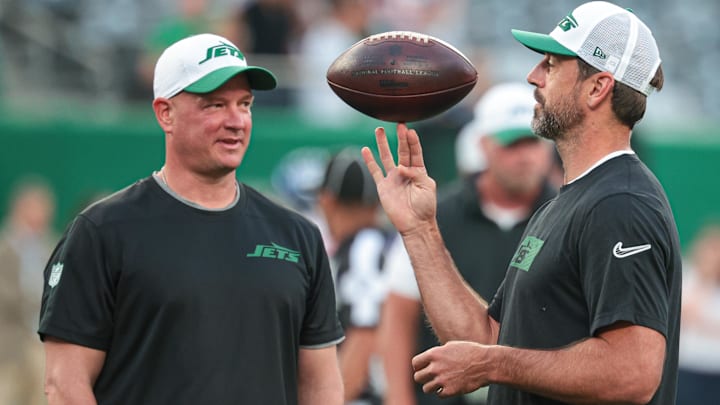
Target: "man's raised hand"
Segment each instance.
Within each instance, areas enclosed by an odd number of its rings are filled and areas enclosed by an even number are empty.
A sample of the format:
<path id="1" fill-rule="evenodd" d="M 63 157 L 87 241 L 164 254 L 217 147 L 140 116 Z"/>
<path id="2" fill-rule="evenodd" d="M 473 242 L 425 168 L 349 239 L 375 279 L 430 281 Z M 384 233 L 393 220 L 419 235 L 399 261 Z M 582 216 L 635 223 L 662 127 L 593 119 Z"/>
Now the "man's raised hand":
<path id="1" fill-rule="evenodd" d="M 397 166 L 392 155 L 384 128 L 380 127 L 375 130 L 376 140 L 382 168 L 378 165 L 369 147 L 363 147 L 362 154 L 366 164 L 376 184 L 381 203 L 388 217 L 399 232 L 405 234 L 420 230 L 426 225 L 434 222 L 436 213 L 436 185 L 434 180 L 428 176 L 424 163 L 420 141 L 416 132 L 402 123 L 397 126 L 398 147 L 397 151 L 398 161 Z"/>

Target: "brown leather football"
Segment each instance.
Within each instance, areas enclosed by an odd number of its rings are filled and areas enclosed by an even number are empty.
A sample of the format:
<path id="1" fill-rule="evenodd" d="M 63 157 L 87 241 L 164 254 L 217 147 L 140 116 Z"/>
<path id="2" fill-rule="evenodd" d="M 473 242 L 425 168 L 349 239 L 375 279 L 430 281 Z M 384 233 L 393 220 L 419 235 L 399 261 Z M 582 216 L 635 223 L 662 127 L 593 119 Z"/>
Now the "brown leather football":
<path id="1" fill-rule="evenodd" d="M 469 60 L 459 51 L 451 45 L 434 37 L 414 32 L 393 31 L 370 36 L 356 43 L 343 53 L 332 63 L 327 72 L 327 81 L 334 92 L 347 104 L 366 115 L 389 122 L 411 122 L 430 118 L 452 107 L 466 96 L 477 82 L 477 71 Z"/>

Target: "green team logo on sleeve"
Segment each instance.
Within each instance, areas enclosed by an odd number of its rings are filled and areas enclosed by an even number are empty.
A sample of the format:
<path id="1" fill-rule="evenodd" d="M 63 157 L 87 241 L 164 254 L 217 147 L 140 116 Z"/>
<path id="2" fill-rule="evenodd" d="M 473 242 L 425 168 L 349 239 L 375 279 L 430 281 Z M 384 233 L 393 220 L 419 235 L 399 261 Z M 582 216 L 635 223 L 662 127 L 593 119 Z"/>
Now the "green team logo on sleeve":
<path id="1" fill-rule="evenodd" d="M 298 263 L 300 256 L 300 252 L 296 251 L 280 246 L 275 243 L 271 243 L 271 245 L 265 245 L 259 244 L 255 247 L 255 251 L 246 255 L 246 257 L 265 258 L 279 260 L 284 260 L 289 262 Z"/>
<path id="2" fill-rule="evenodd" d="M 541 249 L 544 243 L 544 241 L 538 238 L 531 236 L 527 236 L 523 241 L 519 247 L 511 261 L 510 265 L 525 271 L 529 271 L 532 264 L 535 258 Z"/>

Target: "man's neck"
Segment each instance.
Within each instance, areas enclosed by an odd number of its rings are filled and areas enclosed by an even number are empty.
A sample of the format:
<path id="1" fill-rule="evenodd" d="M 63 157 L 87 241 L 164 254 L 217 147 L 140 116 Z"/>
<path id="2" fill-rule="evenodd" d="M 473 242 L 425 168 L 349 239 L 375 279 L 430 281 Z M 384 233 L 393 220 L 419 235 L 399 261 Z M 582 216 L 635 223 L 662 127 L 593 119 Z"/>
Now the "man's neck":
<path id="1" fill-rule="evenodd" d="M 631 151 L 630 142 L 631 131 L 626 127 L 620 124 L 608 125 L 594 125 L 590 124 L 578 129 L 564 138 L 556 141 L 557 149 L 562 161 L 565 174 L 564 179 L 564 184 L 570 183 L 586 172 L 600 160 L 614 152 L 625 151 Z"/>
<path id="2" fill-rule="evenodd" d="M 217 177 L 205 176 L 166 164 L 159 172 L 161 180 L 165 183 L 168 188 L 184 199 L 209 209 L 219 209 L 227 207 L 235 201 L 237 190 L 237 181 L 235 177 L 235 171 Z"/>

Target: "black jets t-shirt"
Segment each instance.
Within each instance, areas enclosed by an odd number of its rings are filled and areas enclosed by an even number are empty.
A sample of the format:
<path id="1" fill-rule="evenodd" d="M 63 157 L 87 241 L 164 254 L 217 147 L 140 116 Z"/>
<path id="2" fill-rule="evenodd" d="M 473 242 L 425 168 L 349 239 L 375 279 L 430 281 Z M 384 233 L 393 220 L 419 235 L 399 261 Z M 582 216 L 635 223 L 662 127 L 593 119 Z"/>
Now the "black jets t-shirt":
<path id="1" fill-rule="evenodd" d="M 39 332 L 42 338 L 49 336 L 107 352 L 105 362 L 93 390 L 100 404 L 297 404 L 298 349 L 302 347 L 322 347 L 336 344 L 344 336 L 335 311 L 335 296 L 329 264 L 318 229 L 304 218 L 269 201 L 251 188 L 240 184 L 237 204 L 225 210 L 209 211 L 187 205 L 166 192 L 150 177 L 86 209 L 69 227 L 45 269 L 45 282 Z"/>
<path id="2" fill-rule="evenodd" d="M 500 322 L 499 344 L 520 348 L 555 349 L 597 334 L 600 329 L 622 320 L 654 329 L 667 337 L 667 349 L 661 385 L 650 404 L 674 404 L 676 385 L 681 279 L 681 258 L 677 232 L 671 209 L 661 185 L 647 168 L 632 154 L 615 157 L 598 166 L 585 176 L 562 188 L 558 196 L 543 206 L 532 218 L 511 261 L 506 277 L 489 308 L 490 315 Z M 491 386 L 490 404 L 553 404 L 557 402 L 505 386 Z"/>

